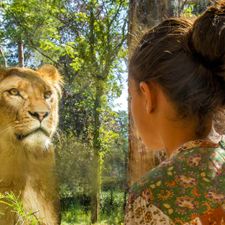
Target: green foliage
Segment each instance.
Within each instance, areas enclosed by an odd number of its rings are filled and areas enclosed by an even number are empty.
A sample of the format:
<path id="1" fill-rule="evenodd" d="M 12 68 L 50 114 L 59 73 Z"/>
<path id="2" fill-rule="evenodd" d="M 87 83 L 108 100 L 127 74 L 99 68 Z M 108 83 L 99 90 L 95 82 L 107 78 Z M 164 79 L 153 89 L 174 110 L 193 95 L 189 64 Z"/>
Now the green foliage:
<path id="1" fill-rule="evenodd" d="M 57 156 L 57 172 L 60 183 L 60 194 L 61 198 L 65 197 L 69 197 L 85 193 L 89 193 L 91 187 L 90 185 L 90 181 L 92 177 L 92 167 L 93 149 L 86 144 L 80 142 L 77 138 L 72 135 L 68 135 L 61 134 L 60 139 L 55 142 L 57 149 L 56 148 Z"/>
<path id="2" fill-rule="evenodd" d="M 183 11 L 183 15 L 186 17 L 193 17 L 193 13 L 195 6 L 196 3 L 188 3 L 190 4 L 186 5 Z"/>
<path id="3" fill-rule="evenodd" d="M 20 0 L 16 0 L 12 1 L 3 0 L 4 7 L 0 7 L 2 13 L 3 21 L 0 28 L 4 31 L 1 39 L 2 45 L 6 47 L 10 51 L 15 51 L 15 52 L 9 52 L 8 59 L 9 64 L 17 64 L 13 59 L 16 55 L 16 46 L 19 41 L 23 42 L 26 47 L 26 51 L 32 52 L 36 51 L 40 52 L 39 46 L 41 46 L 46 50 L 53 53 L 53 60 L 58 60 L 58 55 L 61 51 L 61 47 L 51 43 L 57 43 L 60 38 L 58 31 L 58 27 L 60 27 L 60 21 L 55 19 L 53 15 L 60 11 L 56 4 L 53 4 L 54 1 Z M 31 58 L 26 56 L 25 60 L 26 62 Z M 31 55 L 28 52 L 27 56 Z"/>
<path id="4" fill-rule="evenodd" d="M 57 166 L 58 176 L 60 183 L 60 195 L 62 199 L 72 198 L 71 207 L 64 209 L 63 214 L 64 221 L 68 224 L 90 224 L 90 199 L 89 197 L 92 190 L 92 182 L 94 175 L 93 170 L 94 150 L 90 145 L 83 143 L 72 135 L 68 135 L 59 134 L 60 138 L 55 142 L 57 155 Z M 112 124 L 114 125 L 108 128 L 111 129 L 117 134 L 116 138 L 109 141 L 107 149 L 101 152 L 102 182 L 102 187 L 103 191 L 101 195 L 101 213 L 100 218 L 101 224 L 112 224 L 119 225 L 123 220 L 123 209 L 126 199 L 124 199 L 124 191 L 126 191 L 126 178 L 128 146 L 127 132 L 128 121 L 127 112 L 119 112 L 112 117 Z"/>
<path id="5" fill-rule="evenodd" d="M 206 8 L 208 6 L 213 3 L 213 1 L 207 0 L 193 0 L 195 1 L 190 0 L 186 1 L 187 0 L 181 0 L 181 2 L 182 8 L 180 9 L 181 13 L 181 17 L 182 16 L 189 18 L 192 18 L 198 15 L 203 12 Z"/>
<path id="6" fill-rule="evenodd" d="M 124 217 L 123 204 L 123 193 L 117 191 L 113 193 L 113 201 L 111 198 L 111 194 L 108 190 L 108 192 L 102 192 L 101 199 L 101 204 L 102 208 L 99 223 L 95 224 L 98 225 L 102 224 L 107 225 L 122 225 L 123 223 Z M 91 224 L 90 221 L 90 210 L 85 210 L 80 203 L 76 203 L 76 197 L 75 199 L 75 203 L 70 205 L 66 210 L 63 210 L 62 215 L 62 225 L 79 225 L 83 224 L 84 225 Z"/>
<path id="7" fill-rule="evenodd" d="M 58 178 L 60 182 L 60 194 L 61 198 L 66 197 L 70 197 L 84 194 L 88 195 L 92 189 L 91 182 L 94 176 L 93 171 L 94 150 L 90 144 L 82 142 L 72 134 L 67 134 L 59 133 L 59 139 L 55 140 L 56 151 L 57 155 L 56 160 Z M 105 145 L 107 149 L 101 152 L 102 167 L 103 173 L 103 179 L 102 184 L 105 191 L 111 188 L 115 189 L 115 188 L 123 190 L 126 186 L 126 163 L 128 151 L 128 141 L 127 137 L 128 121 L 127 112 L 119 112 L 118 114 L 114 113 L 114 119 L 112 116 L 110 121 L 108 121 L 108 128 L 114 136 L 108 139 L 104 140 Z"/>
<path id="8" fill-rule="evenodd" d="M 83 212 L 85 211 L 81 209 L 83 208 L 78 204 L 74 205 L 72 205 L 74 206 L 68 209 L 68 210 L 63 212 L 62 215 L 62 225 L 65 224 L 90 224 L 90 211 L 88 212 Z"/>
<path id="9" fill-rule="evenodd" d="M 4 194 L 0 193 L 0 204 L 7 206 L 10 209 L 12 213 L 16 213 L 18 218 L 18 223 L 25 224 L 33 225 L 37 225 L 41 223 L 40 222 L 35 215 L 36 212 L 26 212 L 21 202 L 17 196 L 12 192 L 8 193 L 6 193 Z M 0 213 L 3 214 L 5 213 Z"/>

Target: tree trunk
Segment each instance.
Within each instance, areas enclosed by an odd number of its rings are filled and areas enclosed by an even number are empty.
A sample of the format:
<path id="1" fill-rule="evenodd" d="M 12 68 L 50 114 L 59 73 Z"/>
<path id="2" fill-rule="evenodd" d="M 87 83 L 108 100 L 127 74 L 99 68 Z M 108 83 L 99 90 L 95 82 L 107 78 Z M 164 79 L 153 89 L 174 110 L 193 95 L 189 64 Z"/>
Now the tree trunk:
<path id="1" fill-rule="evenodd" d="M 110 189 L 110 203 L 111 209 L 112 209 L 114 202 L 114 194 L 113 196 L 114 192 L 112 186 Z"/>
<path id="2" fill-rule="evenodd" d="M 128 182 L 128 174 L 129 176 L 128 171 L 128 155 L 126 151 L 124 153 L 124 164 L 125 178 L 126 178 L 125 181 L 123 190 L 124 188 L 123 201 L 123 211 L 125 214 L 127 199 L 127 195 L 129 191 Z M 125 143 L 124 144 L 125 146 Z"/>
<path id="3" fill-rule="evenodd" d="M 18 41 L 18 55 L 19 67 L 24 67 L 24 48 L 23 43 L 20 39 L 20 41 Z"/>
<path id="4" fill-rule="evenodd" d="M 142 35 L 144 31 L 159 23 L 164 19 L 173 16 L 178 16 L 179 11 L 178 8 L 179 0 L 139 0 L 141 1 L 130 0 L 129 30 L 128 45 L 129 53 L 129 57 L 130 57 L 135 46 Z M 156 154 L 155 154 L 144 146 L 136 134 L 136 130 L 134 126 L 132 116 L 130 112 L 130 102 L 129 105 L 129 185 L 131 185 L 147 172 L 149 170 L 156 165 Z"/>
<path id="5" fill-rule="evenodd" d="M 93 166 L 93 178 L 91 186 L 92 191 L 91 192 L 91 223 L 93 224 L 97 222 L 98 220 L 100 205 L 100 194 L 101 180 L 100 172 L 101 174 L 100 163 L 100 159 L 98 151 L 98 149 L 94 149 Z"/>
<path id="6" fill-rule="evenodd" d="M 94 152 L 93 163 L 93 177 L 92 184 L 91 189 L 92 187 L 91 200 L 91 222 L 92 224 L 97 222 L 98 220 L 99 211 L 100 207 L 100 202 L 101 182 L 101 160 L 102 160 L 100 156 L 101 145 L 100 136 L 100 128 L 101 124 L 100 119 L 101 103 L 101 99 L 103 95 L 103 85 L 101 80 L 97 79 L 96 82 L 95 105 L 94 103 L 94 118 L 93 137 L 93 148 Z"/>
<path id="7" fill-rule="evenodd" d="M 3 48 L 0 47 L 0 55 L 2 56 L 4 68 L 5 67 L 9 66 L 7 64 L 7 60 L 4 53 Z"/>

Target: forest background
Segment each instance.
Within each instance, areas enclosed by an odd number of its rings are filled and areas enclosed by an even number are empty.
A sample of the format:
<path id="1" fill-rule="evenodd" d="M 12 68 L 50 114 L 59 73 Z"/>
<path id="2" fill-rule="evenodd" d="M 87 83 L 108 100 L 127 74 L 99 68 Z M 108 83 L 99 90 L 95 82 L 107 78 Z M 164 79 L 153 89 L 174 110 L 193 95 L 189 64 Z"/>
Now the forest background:
<path id="1" fill-rule="evenodd" d="M 128 49 L 130 55 L 134 46 L 145 28 L 149 28 L 169 16 L 183 16 L 192 18 L 203 11 L 211 3 L 207 0 L 142 0 L 138 1 L 118 0 L 0 0 L 0 64 L 4 67 L 16 66 L 36 68 L 43 64 L 48 63 L 56 66 L 64 78 L 64 88 L 59 110 L 60 116 L 59 128 L 54 141 L 56 148 L 56 164 L 60 195 L 61 207 L 62 225 L 89 224 L 109 224 L 118 225 L 123 223 L 124 213 L 129 185 L 133 175 L 131 171 L 138 171 L 141 162 L 134 157 L 132 153 L 135 149 L 128 140 L 129 135 L 128 124 L 128 118 L 129 110 L 123 110 L 124 106 L 115 107 L 115 101 L 120 97 L 127 80 Z M 134 17 L 140 15 L 139 20 L 135 20 L 135 32 L 133 28 L 134 24 Z M 123 104 L 127 104 L 125 98 Z"/>

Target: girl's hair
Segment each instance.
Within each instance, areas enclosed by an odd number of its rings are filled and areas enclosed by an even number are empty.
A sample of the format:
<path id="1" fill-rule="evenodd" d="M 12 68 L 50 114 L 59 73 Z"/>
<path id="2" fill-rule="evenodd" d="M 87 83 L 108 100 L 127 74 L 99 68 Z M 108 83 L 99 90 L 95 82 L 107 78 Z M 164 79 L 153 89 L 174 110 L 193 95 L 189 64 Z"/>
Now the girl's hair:
<path id="1" fill-rule="evenodd" d="M 129 64 L 129 74 L 136 82 L 147 81 L 156 81 L 161 87 L 170 100 L 175 104 L 177 111 L 182 117 L 197 116 L 200 124 L 204 124 L 205 119 L 217 112 L 225 106 L 225 2 L 223 1 L 207 9 L 201 16 L 196 19 L 194 23 L 184 19 L 170 19 L 166 20 L 146 33 L 141 40 L 138 46 L 135 50 Z M 199 129 L 198 133 L 202 133 Z"/>

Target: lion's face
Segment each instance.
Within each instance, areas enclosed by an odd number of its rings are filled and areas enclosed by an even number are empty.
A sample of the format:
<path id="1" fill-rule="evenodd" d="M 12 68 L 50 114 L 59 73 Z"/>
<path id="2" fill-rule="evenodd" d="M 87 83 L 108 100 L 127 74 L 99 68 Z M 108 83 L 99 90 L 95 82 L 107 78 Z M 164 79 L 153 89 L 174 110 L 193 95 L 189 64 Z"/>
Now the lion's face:
<path id="1" fill-rule="evenodd" d="M 15 68 L 1 73 L 0 88 L 0 139 L 2 137 L 6 138 L 12 142 L 30 148 L 36 147 L 47 148 L 55 131 L 58 121 L 58 105 L 59 85 L 61 78 L 56 69 L 51 66 L 44 66 L 40 70 L 36 71 L 28 69 L 23 69 Z"/>

